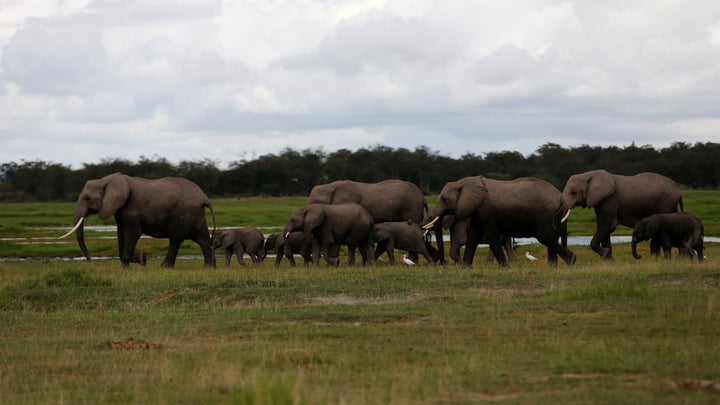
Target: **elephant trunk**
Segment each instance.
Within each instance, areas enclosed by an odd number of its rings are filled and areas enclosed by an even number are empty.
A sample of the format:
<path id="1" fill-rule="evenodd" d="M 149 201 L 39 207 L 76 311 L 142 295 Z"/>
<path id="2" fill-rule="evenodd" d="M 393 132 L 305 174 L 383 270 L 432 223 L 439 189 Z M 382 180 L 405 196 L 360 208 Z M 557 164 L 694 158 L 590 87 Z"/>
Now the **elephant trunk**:
<path id="1" fill-rule="evenodd" d="M 632 251 L 632 256 L 636 259 L 640 259 L 641 257 L 642 256 L 637 253 L 637 245 L 638 241 L 636 237 L 634 236 L 633 235 L 631 247 Z"/>

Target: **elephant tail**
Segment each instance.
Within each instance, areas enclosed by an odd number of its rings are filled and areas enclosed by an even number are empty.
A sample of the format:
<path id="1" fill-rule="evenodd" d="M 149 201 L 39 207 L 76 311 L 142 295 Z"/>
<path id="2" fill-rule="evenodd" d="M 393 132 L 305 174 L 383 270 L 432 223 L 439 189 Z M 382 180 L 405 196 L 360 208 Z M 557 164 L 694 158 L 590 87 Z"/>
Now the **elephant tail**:
<path id="1" fill-rule="evenodd" d="M 683 203 L 683 199 L 682 195 L 680 195 L 678 203 L 679 203 L 679 207 L 681 212 L 685 211 L 684 210 Z"/>
<path id="2" fill-rule="evenodd" d="M 210 241 L 211 247 L 214 240 L 216 232 L 216 216 L 212 205 L 209 200 L 204 203 L 205 207 L 209 208 L 211 215 L 213 223 L 213 226 L 210 237 Z"/>

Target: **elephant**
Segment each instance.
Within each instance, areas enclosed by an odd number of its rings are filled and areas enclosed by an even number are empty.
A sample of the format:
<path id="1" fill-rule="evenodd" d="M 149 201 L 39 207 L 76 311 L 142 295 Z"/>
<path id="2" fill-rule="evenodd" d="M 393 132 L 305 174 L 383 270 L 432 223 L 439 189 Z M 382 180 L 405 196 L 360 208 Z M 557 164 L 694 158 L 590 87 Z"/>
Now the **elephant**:
<path id="1" fill-rule="evenodd" d="M 683 211 L 683 202 L 680 190 L 671 179 L 656 173 L 646 172 L 631 176 L 616 175 L 603 170 L 594 170 L 570 176 L 562 192 L 563 201 L 568 210 L 562 222 L 567 219 L 572 208 L 579 206 L 586 208 L 594 208 L 596 215 L 596 230 L 591 240 L 591 249 L 604 259 L 612 259 L 611 235 L 619 224 L 632 228 L 638 220 L 659 213 L 677 212 L 679 206 Z"/>
<path id="2" fill-rule="evenodd" d="M 374 259 L 372 253 L 372 232 L 373 220 L 371 215 L 361 206 L 355 202 L 335 205 L 321 204 L 311 204 L 295 209 L 291 214 L 284 228 L 284 233 L 287 237 L 292 231 L 302 231 L 307 239 L 312 239 L 312 259 L 315 266 L 319 265 L 320 252 L 322 251 L 327 261 L 333 265 L 337 265 L 339 260 L 337 255 L 333 253 L 338 251 L 340 245 L 348 245 L 348 266 L 354 265 L 354 249 L 359 248 L 365 265 L 374 265 Z"/>
<path id="3" fill-rule="evenodd" d="M 400 180 L 387 180 L 376 183 L 366 183 L 347 180 L 342 180 L 316 186 L 312 188 L 307 203 L 334 204 L 340 204 L 350 202 L 359 204 L 369 212 L 375 223 L 410 220 L 417 223 L 421 222 L 427 207 L 427 203 L 421 190 L 413 183 Z"/>
<path id="4" fill-rule="evenodd" d="M 547 248 L 549 264 L 556 265 L 558 253 L 569 266 L 576 261 L 576 255 L 558 242 L 561 232 L 561 217 L 567 210 L 563 204 L 561 193 L 552 184 L 540 179 L 528 177 L 507 181 L 489 179 L 482 176 L 471 176 L 447 183 L 443 188 L 434 207 L 429 210 L 428 217 L 433 220 L 425 225 L 425 229 L 435 228 L 436 232 L 440 231 L 438 241 L 442 236 L 442 216 L 455 215 L 456 220 L 469 219 L 468 233 L 462 265 L 471 266 L 478 244 L 483 240 L 487 241 L 500 266 L 506 266 L 507 262 L 502 246 L 502 237 L 534 237 Z M 440 251 L 443 244 L 438 244 Z"/>
<path id="5" fill-rule="evenodd" d="M 234 252 L 239 263 L 244 266 L 243 256 L 246 252 L 255 265 L 259 265 L 263 259 L 262 251 L 264 243 L 264 236 L 259 229 L 252 227 L 242 227 L 240 228 L 227 229 L 220 232 L 214 239 L 211 246 L 213 250 L 220 248 L 225 249 L 225 260 L 226 266 L 229 266 Z"/>
<path id="6" fill-rule="evenodd" d="M 415 256 L 422 254 L 430 265 L 435 265 L 434 257 L 437 253 L 435 248 L 425 240 L 423 229 L 417 224 L 410 221 L 401 221 L 397 222 L 385 222 L 373 225 L 373 238 L 377 245 L 374 254 L 374 259 L 377 260 L 383 253 L 387 252 L 391 265 L 395 264 L 394 248 L 401 249 L 415 254 Z"/>
<path id="7" fill-rule="evenodd" d="M 466 245 L 468 229 L 470 222 L 469 218 L 465 218 L 461 220 L 456 221 L 454 215 L 448 215 L 443 218 L 442 224 L 443 228 L 449 229 L 450 233 L 450 248 L 449 255 L 455 264 L 462 263 L 462 258 L 460 252 L 461 247 Z M 509 263 L 516 262 L 516 257 L 515 252 L 512 246 L 512 237 L 501 236 L 502 246 L 507 254 Z M 486 257 L 485 262 L 490 263 L 496 258 L 490 248 Z M 487 239 L 480 242 L 487 243 Z"/>
<path id="8" fill-rule="evenodd" d="M 266 257 L 268 252 L 272 250 L 276 250 L 276 254 L 275 267 L 279 267 L 283 256 L 287 258 L 291 265 L 296 268 L 296 263 L 294 259 L 294 254 L 299 254 L 303 257 L 305 265 L 309 265 L 312 261 L 309 248 L 306 248 L 306 242 L 304 232 L 290 232 L 286 238 L 283 232 L 277 232 L 269 235 L 265 240 L 263 257 Z"/>
<path id="9" fill-rule="evenodd" d="M 637 254 L 637 243 L 647 240 L 651 240 L 651 253 L 657 255 L 662 247 L 666 259 L 671 258 L 671 251 L 672 247 L 682 248 L 688 252 L 691 260 L 696 257 L 700 263 L 704 260 L 703 251 L 704 228 L 701 221 L 691 213 L 681 212 L 679 213 L 669 213 L 655 214 L 637 221 L 633 229 L 632 240 L 632 254 L 635 259 L 640 259 L 641 255 Z"/>
<path id="10" fill-rule="evenodd" d="M 75 232 L 80 249 L 85 257 L 91 259 L 85 244 L 83 221 L 89 214 L 98 214 L 100 219 L 107 219 L 113 214 L 117 225 L 118 244 L 120 261 L 123 267 L 128 267 L 131 262 L 146 265 L 146 253 L 136 254 L 135 249 L 140 236 L 144 234 L 157 238 L 169 238 L 169 246 L 166 256 L 162 263 L 163 267 L 170 268 L 174 266 L 179 248 L 184 240 L 191 240 L 198 244 L 201 248 L 206 266 L 215 266 L 214 256 L 211 246 L 212 238 L 206 221 L 205 208 L 209 208 L 213 222 L 212 237 L 215 232 L 215 214 L 211 203 L 203 191 L 194 183 L 184 178 L 170 177 L 153 180 L 128 176 L 121 173 L 114 173 L 98 179 L 88 180 L 81 191 L 74 209 L 74 228 L 60 238 L 64 238 Z"/>

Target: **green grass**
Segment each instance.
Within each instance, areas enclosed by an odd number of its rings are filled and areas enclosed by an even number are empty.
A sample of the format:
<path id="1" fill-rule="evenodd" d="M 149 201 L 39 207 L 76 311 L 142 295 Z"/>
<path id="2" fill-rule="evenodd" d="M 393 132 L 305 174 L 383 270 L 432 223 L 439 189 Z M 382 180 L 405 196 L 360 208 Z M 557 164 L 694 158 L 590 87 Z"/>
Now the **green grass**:
<path id="1" fill-rule="evenodd" d="M 709 385 L 720 380 L 720 244 L 708 243 L 704 264 L 650 257 L 647 244 L 640 245 L 641 260 L 633 260 L 627 243 L 614 247 L 615 261 L 603 262 L 587 246 L 572 247 L 578 258 L 575 266 L 548 267 L 546 263 L 521 261 L 506 269 L 477 260 L 472 268 L 449 266 L 392 267 L 383 262 L 372 268 L 274 267 L 269 259 L 259 267 L 202 268 L 200 260 L 180 260 L 172 271 L 159 268 L 160 258 L 153 258 L 146 267 L 122 268 L 117 260 L 67 261 L 50 257 L 79 255 L 74 239 L 63 245 L 19 245 L 12 241 L 0 242 L 0 256 L 33 255 L 38 259 L 0 262 L 0 403 L 232 403 L 247 404 L 484 403 L 717 403 L 719 396 Z M 45 228 L 55 226 L 70 227 L 72 204 L 0 204 L 0 237 L 52 237 L 64 232 Z M 305 203 L 303 198 L 264 199 L 214 200 L 219 226 L 280 226 L 291 210 Z M 717 193 L 686 192 L 685 207 L 705 221 L 707 235 L 718 235 Z M 115 241 L 90 237 L 88 244 L 93 255 L 117 256 Z M 163 255 L 167 241 L 142 239 L 142 248 Z M 571 226 L 589 223 L 582 219 L 593 211 L 576 209 L 571 217 Z M 525 247 L 541 260 L 546 255 L 541 245 Z M 191 243 L 183 249 L 189 254 L 200 254 Z M 483 258 L 487 250 L 480 248 L 476 257 Z"/>
<path id="2" fill-rule="evenodd" d="M 267 261 L 261 267 L 202 269 L 200 261 L 183 259 L 173 271 L 162 270 L 157 263 L 123 269 L 115 261 L 81 262 L 6 262 L 0 264 L 0 403 L 66 402 L 71 403 L 392 403 L 544 402 L 571 403 L 716 403 L 719 396 L 705 389 L 693 393 L 677 387 L 676 381 L 720 381 L 720 273 L 714 259 L 720 252 L 720 246 L 711 243 L 705 264 L 655 258 L 634 261 L 626 244 L 618 247 L 619 258 L 611 263 L 601 262 L 588 248 L 579 249 L 578 265 L 550 267 L 543 263 L 521 262 L 505 270 L 493 265 L 433 267 L 277 268 Z M 532 246 L 530 252 L 541 255 L 541 249 Z"/>

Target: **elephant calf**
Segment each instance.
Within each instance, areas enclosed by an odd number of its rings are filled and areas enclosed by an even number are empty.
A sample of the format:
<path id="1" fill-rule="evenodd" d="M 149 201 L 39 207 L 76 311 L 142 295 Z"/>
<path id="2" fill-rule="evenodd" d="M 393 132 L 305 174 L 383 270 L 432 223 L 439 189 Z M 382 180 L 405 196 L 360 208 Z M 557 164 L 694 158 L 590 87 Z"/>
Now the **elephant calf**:
<path id="1" fill-rule="evenodd" d="M 296 264 L 293 254 L 300 254 L 303 258 L 306 266 L 312 262 L 310 254 L 309 245 L 306 247 L 306 240 L 302 232 L 290 232 L 286 239 L 281 231 L 269 235 L 265 241 L 263 255 L 263 259 L 271 249 L 276 251 L 275 267 L 279 266 L 283 256 L 287 258 L 291 265 L 295 268 Z"/>
<path id="2" fill-rule="evenodd" d="M 411 260 L 416 260 L 419 253 L 422 254 L 430 265 L 434 265 L 434 258 L 437 254 L 436 249 L 425 240 L 423 229 L 419 225 L 409 221 L 404 221 L 400 222 L 385 222 L 373 225 L 373 237 L 377 245 L 374 255 L 375 260 L 386 251 L 391 264 L 395 265 L 394 249 L 399 249 L 408 251 Z"/>
<path id="3" fill-rule="evenodd" d="M 243 254 L 247 253 L 250 257 L 255 265 L 259 265 L 263 260 L 262 252 L 264 241 L 264 235 L 256 228 L 247 227 L 243 228 L 237 228 L 224 230 L 215 237 L 211 246 L 213 250 L 220 248 L 225 248 L 225 258 L 226 266 L 230 265 L 231 259 L 234 252 L 240 265 L 246 265 L 243 261 Z"/>
<path id="4" fill-rule="evenodd" d="M 703 261 L 703 248 L 704 228 L 700 220 L 693 215 L 685 212 L 673 213 L 656 214 L 637 221 L 633 229 L 632 242 L 632 256 L 638 260 L 642 257 L 637 253 L 637 243 L 647 240 L 651 240 L 651 254 L 658 255 L 661 246 L 666 259 L 670 259 L 672 247 L 684 249 L 689 253 L 691 260 L 695 257 L 701 262 Z"/>

